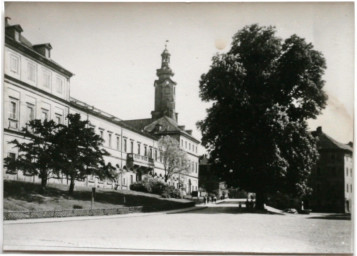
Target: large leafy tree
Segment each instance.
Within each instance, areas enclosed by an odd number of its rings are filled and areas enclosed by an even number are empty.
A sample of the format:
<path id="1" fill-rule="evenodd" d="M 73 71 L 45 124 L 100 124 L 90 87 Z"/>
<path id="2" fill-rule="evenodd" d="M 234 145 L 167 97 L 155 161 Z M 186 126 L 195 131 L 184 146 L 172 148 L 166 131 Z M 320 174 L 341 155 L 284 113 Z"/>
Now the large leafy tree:
<path id="1" fill-rule="evenodd" d="M 162 136 L 158 142 L 158 147 L 160 151 L 163 163 L 164 171 L 164 179 L 166 183 L 173 175 L 185 174 L 189 173 L 190 168 L 188 159 L 187 155 L 184 151 L 180 149 L 179 144 L 177 140 L 169 136 Z"/>
<path id="2" fill-rule="evenodd" d="M 21 142 L 15 139 L 9 143 L 15 146 L 14 147 L 18 149 L 18 154 L 17 158 L 7 157 L 4 160 L 4 165 L 8 170 L 13 171 L 22 170 L 25 175 L 37 175 L 41 180 L 41 187 L 42 191 L 45 191 L 48 179 L 57 174 L 54 168 L 55 164 L 54 159 L 54 150 L 55 146 L 54 141 L 55 135 L 58 131 L 60 127 L 52 120 L 47 121 L 35 120 L 31 120 L 22 130 L 25 141 Z"/>
<path id="3" fill-rule="evenodd" d="M 79 114 L 70 114 L 67 116 L 68 122 L 68 126 L 63 125 L 61 130 L 56 135 L 55 141 L 56 145 L 56 150 L 55 159 L 57 163 L 55 167 L 57 171 L 64 173 L 70 180 L 69 194 L 73 194 L 75 184 L 75 180 L 83 179 L 89 175 L 94 175 L 102 179 L 108 178 L 113 180 L 116 178 L 115 167 L 110 164 L 112 163 L 105 163 L 104 156 L 108 156 L 110 154 L 101 147 L 103 140 L 100 136 L 95 133 L 94 129 L 89 126 L 89 121 L 81 119 Z"/>
<path id="4" fill-rule="evenodd" d="M 316 117 L 326 105 L 327 96 L 323 90 L 324 82 L 322 78 L 325 67 L 325 61 L 322 54 L 314 49 L 312 44 L 294 34 L 286 40 L 278 38 L 274 27 L 261 27 L 255 24 L 244 28 L 234 35 L 231 48 L 227 53 L 214 56 L 209 71 L 200 78 L 200 95 L 203 101 L 212 102 L 212 107 L 208 109 L 206 119 L 197 123 L 203 134 L 202 142 L 210 152 L 215 164 L 222 170 L 222 174 L 231 185 L 238 185 L 248 191 L 257 192 L 256 207 L 263 208 L 266 194 L 279 191 L 301 196 L 307 193 L 309 189 L 306 184 L 309 173 L 318 156 L 315 140 L 308 131 L 307 120 Z"/>

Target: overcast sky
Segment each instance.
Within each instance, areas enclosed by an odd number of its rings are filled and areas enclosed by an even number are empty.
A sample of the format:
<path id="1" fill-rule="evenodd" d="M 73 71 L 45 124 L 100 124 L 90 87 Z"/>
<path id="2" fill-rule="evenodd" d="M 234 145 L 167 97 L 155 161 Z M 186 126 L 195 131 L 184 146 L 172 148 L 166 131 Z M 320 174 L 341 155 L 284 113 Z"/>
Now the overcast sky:
<path id="1" fill-rule="evenodd" d="M 208 71 L 212 56 L 217 52 L 225 52 L 230 48 L 231 38 L 240 28 L 253 23 L 276 26 L 278 36 L 285 38 L 293 34 L 303 37 L 325 55 L 327 64 L 325 89 L 329 97 L 328 105 L 319 118 L 310 122 L 311 130 L 321 125 L 325 133 L 344 143 L 353 140 L 354 30 L 354 3 L 144 3 L 14 3 L 5 4 L 5 15 L 11 17 L 10 24 L 20 24 L 24 30 L 23 35 L 35 44 L 51 42 L 53 60 L 76 74 L 71 81 L 71 96 L 95 106 L 122 119 L 149 118 L 154 107 L 154 89 L 153 84 L 156 77 L 156 70 L 160 67 L 161 59 L 160 55 L 164 48 L 165 40 L 169 40 L 168 47 L 171 54 L 171 67 L 175 74 L 173 80 L 177 82 L 176 109 L 179 114 L 179 123 L 193 130 L 196 137 L 201 138 L 201 134 L 196 128 L 196 122 L 205 118 L 206 110 L 211 104 L 201 102 L 199 95 L 199 80 L 201 75 Z"/>

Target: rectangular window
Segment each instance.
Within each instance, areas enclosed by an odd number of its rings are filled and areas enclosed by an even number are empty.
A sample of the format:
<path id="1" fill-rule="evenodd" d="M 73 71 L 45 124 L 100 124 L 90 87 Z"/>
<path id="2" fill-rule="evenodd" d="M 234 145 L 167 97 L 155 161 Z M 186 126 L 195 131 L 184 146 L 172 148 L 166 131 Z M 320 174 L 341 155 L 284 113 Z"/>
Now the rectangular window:
<path id="1" fill-rule="evenodd" d="M 144 145 L 144 156 L 147 156 L 147 147 L 148 146 Z"/>
<path id="2" fill-rule="evenodd" d="M 116 144 L 117 150 L 120 150 L 120 138 L 118 135 L 116 138 Z"/>
<path id="3" fill-rule="evenodd" d="M 130 175 L 130 176 L 131 181 L 130 179 L 132 185 L 134 183 L 133 179 L 133 175 Z"/>
<path id="4" fill-rule="evenodd" d="M 104 131 L 102 130 L 100 130 L 100 136 L 103 140 Z"/>
<path id="5" fill-rule="evenodd" d="M 43 73 L 43 86 L 47 88 L 50 88 L 51 86 L 51 72 L 47 70 L 44 70 Z"/>
<path id="6" fill-rule="evenodd" d="M 15 160 L 16 156 L 16 154 L 11 152 L 8 154 L 9 158 L 12 158 L 10 159 Z"/>
<path id="7" fill-rule="evenodd" d="M 35 119 L 35 117 L 34 106 L 31 104 L 27 104 L 27 122 L 28 122 Z"/>
<path id="8" fill-rule="evenodd" d="M 157 154 L 157 151 L 156 148 L 154 153 L 155 155 L 155 160 L 156 162 L 158 158 Z"/>
<path id="9" fill-rule="evenodd" d="M 124 139 L 124 152 L 127 152 L 127 139 Z"/>
<path id="10" fill-rule="evenodd" d="M 56 112 L 55 116 L 55 120 L 57 124 L 62 124 L 63 123 L 63 119 L 61 114 L 57 114 Z"/>
<path id="11" fill-rule="evenodd" d="M 153 155 L 151 154 L 153 154 L 152 147 L 150 147 L 149 152 L 149 158 L 152 158 Z"/>
<path id="12" fill-rule="evenodd" d="M 189 150 L 191 150 L 191 143 L 189 143 Z"/>
<path id="13" fill-rule="evenodd" d="M 17 120 L 18 118 L 18 100 L 12 99 L 10 100 L 10 104 L 9 108 L 10 106 L 9 117 L 10 119 Z"/>
<path id="14" fill-rule="evenodd" d="M 108 133 L 108 145 L 110 149 L 112 145 L 112 134 L 110 133 Z"/>
<path id="15" fill-rule="evenodd" d="M 8 155 L 8 157 L 12 159 L 13 160 L 17 159 L 16 158 L 16 154 L 12 152 L 9 152 Z M 15 170 L 6 170 L 6 173 L 11 174 L 15 174 L 18 172 Z"/>
<path id="16" fill-rule="evenodd" d="M 185 141 L 185 147 L 187 150 L 187 141 Z"/>
<path id="17" fill-rule="evenodd" d="M 140 153 L 141 149 L 141 144 L 139 143 L 137 143 L 137 154 L 140 155 L 141 151 Z"/>
<path id="18" fill-rule="evenodd" d="M 350 191 L 352 194 L 352 184 L 350 184 Z"/>
<path id="19" fill-rule="evenodd" d="M 61 93 L 62 95 L 63 89 L 63 80 L 61 78 L 57 77 L 56 80 L 56 91 L 57 93 Z"/>
<path id="20" fill-rule="evenodd" d="M 346 191 L 349 192 L 349 188 L 347 183 L 346 186 Z"/>
<path id="21" fill-rule="evenodd" d="M 126 183 L 125 178 L 123 178 L 123 185 L 127 184 Z"/>
<path id="22" fill-rule="evenodd" d="M 46 109 L 41 109 L 41 119 L 42 121 L 49 120 L 49 111 Z"/>
<path id="23" fill-rule="evenodd" d="M 133 153 L 134 151 L 134 141 L 131 141 L 130 145 L 131 143 L 131 147 L 130 152 Z"/>
<path id="24" fill-rule="evenodd" d="M 181 147 L 183 147 L 183 139 L 181 139 Z"/>
<path id="25" fill-rule="evenodd" d="M 28 62 L 27 68 L 28 74 L 27 74 L 28 76 L 27 77 L 29 81 L 36 82 L 36 67 L 34 63 Z"/>
<path id="26" fill-rule="evenodd" d="M 11 55 L 10 56 L 10 71 L 17 74 L 19 73 L 19 58 L 17 56 Z"/>

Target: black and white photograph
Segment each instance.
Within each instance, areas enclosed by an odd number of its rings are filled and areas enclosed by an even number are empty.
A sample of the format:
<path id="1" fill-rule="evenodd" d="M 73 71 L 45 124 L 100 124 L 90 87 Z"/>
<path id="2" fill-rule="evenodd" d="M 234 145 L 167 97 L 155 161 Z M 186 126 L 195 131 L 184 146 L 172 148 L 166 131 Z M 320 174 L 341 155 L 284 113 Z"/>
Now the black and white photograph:
<path id="1" fill-rule="evenodd" d="M 3 235 L 2 248 L 4 252 L 85 253 L 243 254 L 353 254 L 354 178 L 354 119 L 355 37 L 354 2 L 42 2 L 19 2 L 5 1 L 3 15 L 3 59 L 2 120 Z"/>

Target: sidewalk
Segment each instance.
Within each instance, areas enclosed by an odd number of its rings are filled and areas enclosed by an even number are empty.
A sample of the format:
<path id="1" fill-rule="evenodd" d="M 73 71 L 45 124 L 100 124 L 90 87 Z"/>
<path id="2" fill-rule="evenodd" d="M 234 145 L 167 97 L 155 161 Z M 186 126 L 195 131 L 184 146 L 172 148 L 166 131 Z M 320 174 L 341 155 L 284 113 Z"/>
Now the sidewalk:
<path id="1" fill-rule="evenodd" d="M 169 214 L 185 212 L 192 211 L 200 210 L 208 207 L 204 205 L 197 205 L 192 207 L 180 209 L 165 211 L 154 212 L 144 213 L 120 214 L 116 215 L 94 216 L 70 217 L 56 218 L 45 218 L 31 219 L 9 220 L 3 220 L 3 224 L 5 225 L 10 224 L 23 224 L 40 223 L 63 222 L 69 221 L 96 220 L 103 219 L 124 218 L 137 217 L 157 215 L 164 214 Z"/>

